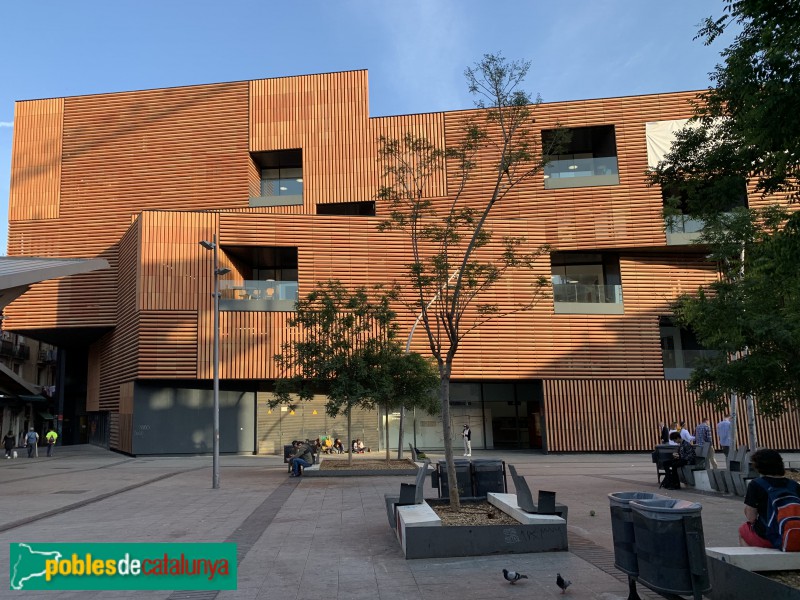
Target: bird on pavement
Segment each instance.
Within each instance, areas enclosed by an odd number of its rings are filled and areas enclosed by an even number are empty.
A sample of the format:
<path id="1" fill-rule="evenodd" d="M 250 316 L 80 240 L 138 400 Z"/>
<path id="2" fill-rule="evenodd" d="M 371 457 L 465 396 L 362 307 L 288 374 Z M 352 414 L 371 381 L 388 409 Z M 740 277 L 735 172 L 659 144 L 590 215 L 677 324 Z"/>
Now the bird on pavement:
<path id="1" fill-rule="evenodd" d="M 510 571 L 506 569 L 503 569 L 504 578 L 512 584 L 514 584 L 521 579 L 526 579 L 529 577 L 527 576 L 514 571 Z"/>
<path id="2" fill-rule="evenodd" d="M 559 574 L 561 573 L 557 573 L 557 577 L 556 582 L 558 587 L 561 588 L 562 592 L 561 592 L 563 595 L 566 591 L 568 586 L 571 585 L 571 581 L 566 580 Z"/>

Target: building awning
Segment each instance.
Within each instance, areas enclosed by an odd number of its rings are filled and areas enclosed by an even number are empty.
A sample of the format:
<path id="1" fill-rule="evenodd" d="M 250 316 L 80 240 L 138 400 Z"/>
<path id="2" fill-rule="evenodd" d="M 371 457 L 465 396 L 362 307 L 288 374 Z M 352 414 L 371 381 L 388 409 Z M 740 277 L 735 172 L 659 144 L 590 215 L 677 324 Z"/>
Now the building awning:
<path id="1" fill-rule="evenodd" d="M 48 412 L 39 411 L 38 413 L 41 418 L 45 420 L 52 420 L 54 419 L 53 415 Z"/>
<path id="2" fill-rule="evenodd" d="M 44 396 L 40 395 L 25 395 L 21 394 L 17 396 L 20 401 L 25 402 L 38 403 L 42 402 L 46 402 L 47 400 Z"/>

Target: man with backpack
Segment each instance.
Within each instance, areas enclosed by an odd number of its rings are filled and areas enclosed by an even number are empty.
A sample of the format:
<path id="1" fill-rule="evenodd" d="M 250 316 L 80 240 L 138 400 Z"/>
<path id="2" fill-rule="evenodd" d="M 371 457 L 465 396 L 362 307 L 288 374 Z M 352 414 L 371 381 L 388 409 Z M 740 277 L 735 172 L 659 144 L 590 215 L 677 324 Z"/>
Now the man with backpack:
<path id="1" fill-rule="evenodd" d="M 38 451 L 37 449 L 39 436 L 35 431 L 33 427 L 30 427 L 25 439 L 28 453 L 28 458 L 32 458 L 35 453 L 38 457 Z"/>
<path id="2" fill-rule="evenodd" d="M 740 545 L 779 549 L 785 551 L 800 551 L 800 486 L 797 482 L 785 477 L 785 470 L 782 457 L 776 450 L 765 449 L 755 452 L 750 459 L 760 476 L 749 483 L 744 501 L 745 505 L 744 511 L 747 521 L 740 526 L 739 531 Z"/>

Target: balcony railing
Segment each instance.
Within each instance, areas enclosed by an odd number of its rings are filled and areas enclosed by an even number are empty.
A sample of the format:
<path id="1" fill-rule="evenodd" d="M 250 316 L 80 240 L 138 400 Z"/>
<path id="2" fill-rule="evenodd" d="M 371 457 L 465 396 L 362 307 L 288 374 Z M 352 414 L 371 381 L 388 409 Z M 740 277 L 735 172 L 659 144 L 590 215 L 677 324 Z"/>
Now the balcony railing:
<path id="1" fill-rule="evenodd" d="M 579 158 L 552 160 L 544 166 L 545 189 L 549 189 L 611 185 L 619 185 L 619 174 L 617 157 L 593 157 L 591 158 Z"/>
<path id="2" fill-rule="evenodd" d="M 23 361 L 29 359 L 30 355 L 30 347 L 26 344 L 15 344 L 8 340 L 0 340 L 0 355 Z"/>
<path id="3" fill-rule="evenodd" d="M 55 363 L 57 359 L 57 350 L 50 349 L 52 350 L 40 350 L 38 354 L 38 362 L 41 364 L 46 364 Z"/>
<path id="4" fill-rule="evenodd" d="M 239 281 L 229 280 L 220 280 L 220 310 L 229 311 L 247 311 L 251 312 L 266 311 L 294 311 L 298 296 L 298 283 L 294 281 L 274 281 L 252 280 Z"/>
<path id="5" fill-rule="evenodd" d="M 704 349 L 692 350 L 684 350 L 677 352 L 673 349 L 662 349 L 662 355 L 663 365 L 665 369 L 695 369 L 700 359 L 717 357 L 718 352 L 713 350 Z"/>
<path id="6" fill-rule="evenodd" d="M 553 284 L 553 290 L 554 302 L 567 303 L 597 303 L 622 304 L 622 285 L 591 285 L 583 284 L 567 283 L 565 284 Z"/>

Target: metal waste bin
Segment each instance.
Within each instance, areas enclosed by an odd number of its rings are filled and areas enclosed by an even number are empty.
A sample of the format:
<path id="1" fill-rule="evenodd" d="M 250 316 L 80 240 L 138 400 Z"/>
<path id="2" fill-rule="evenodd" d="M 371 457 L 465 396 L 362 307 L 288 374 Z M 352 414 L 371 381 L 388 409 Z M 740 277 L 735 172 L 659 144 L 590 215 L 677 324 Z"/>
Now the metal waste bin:
<path id="1" fill-rule="evenodd" d="M 670 498 L 666 499 L 631 500 L 635 547 L 639 569 L 638 580 L 654 591 L 682 595 L 692 595 L 697 599 L 710 589 L 701 514 L 702 504 Z"/>
<path id="2" fill-rule="evenodd" d="M 638 576 L 638 566 L 635 548 L 635 541 L 632 514 L 630 502 L 634 500 L 669 500 L 668 497 L 658 494 L 646 492 L 616 492 L 608 495 L 609 499 L 614 550 L 615 567 L 627 574 L 634 576 Z"/>
<path id="3" fill-rule="evenodd" d="M 505 483 L 504 461 L 496 459 L 476 459 L 472 461 L 472 479 L 474 487 L 474 497 L 487 497 L 488 492 L 505 493 L 507 490 Z"/>
<path id="4" fill-rule="evenodd" d="M 471 497 L 473 493 L 472 488 L 471 466 L 469 460 L 459 459 L 454 459 L 459 497 Z M 439 487 L 439 498 L 445 498 L 449 497 L 449 489 L 447 471 L 447 462 L 441 459 L 438 463 Z"/>

